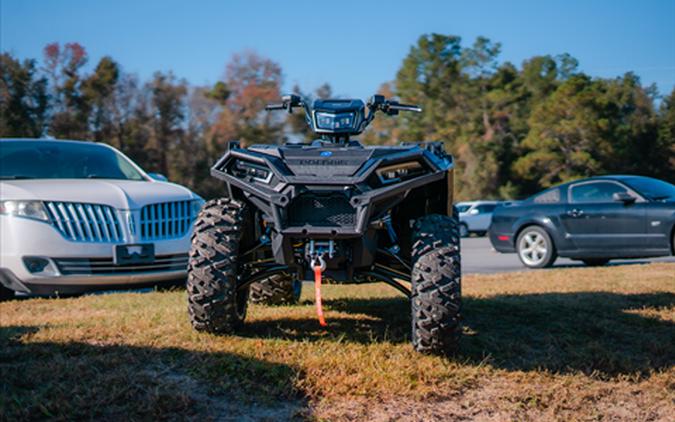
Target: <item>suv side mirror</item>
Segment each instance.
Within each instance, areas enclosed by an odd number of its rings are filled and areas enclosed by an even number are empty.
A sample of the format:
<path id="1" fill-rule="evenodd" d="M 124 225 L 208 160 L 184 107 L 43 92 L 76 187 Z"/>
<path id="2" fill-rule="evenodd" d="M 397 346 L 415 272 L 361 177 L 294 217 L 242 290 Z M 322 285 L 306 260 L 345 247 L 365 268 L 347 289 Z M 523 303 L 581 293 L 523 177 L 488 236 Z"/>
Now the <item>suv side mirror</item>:
<path id="1" fill-rule="evenodd" d="M 167 182 L 168 180 L 168 178 L 162 174 L 158 173 L 148 173 L 148 177 L 149 176 L 154 180 L 163 182 Z"/>
<path id="2" fill-rule="evenodd" d="M 624 203 L 625 205 L 630 204 L 635 202 L 637 198 L 631 195 L 627 192 L 615 192 L 612 197 L 614 201 Z"/>

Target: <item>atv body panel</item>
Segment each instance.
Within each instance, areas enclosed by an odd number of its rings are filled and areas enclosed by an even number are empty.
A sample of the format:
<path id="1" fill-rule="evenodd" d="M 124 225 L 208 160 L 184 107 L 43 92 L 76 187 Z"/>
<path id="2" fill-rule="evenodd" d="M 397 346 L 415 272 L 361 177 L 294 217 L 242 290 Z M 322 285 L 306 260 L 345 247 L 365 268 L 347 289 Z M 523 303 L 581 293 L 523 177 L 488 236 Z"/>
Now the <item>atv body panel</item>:
<path id="1" fill-rule="evenodd" d="M 237 142 L 230 142 L 227 151 L 211 169 L 212 175 L 226 183 L 229 197 L 250 204 L 266 229 L 275 262 L 303 274 L 309 269 L 306 250 L 310 241 L 327 248 L 324 242 L 330 242 L 331 251 L 326 260 L 326 276 L 338 281 L 353 281 L 354 275 L 372 269 L 378 250 L 390 255 L 392 268 L 400 267 L 397 261 L 409 261 L 411 222 L 424 215 L 435 214 L 452 215 L 453 161 L 440 142 L 418 143 L 405 143 L 398 146 L 363 146 L 356 141 L 340 144 L 318 140 L 309 144 L 255 145 L 242 149 Z"/>

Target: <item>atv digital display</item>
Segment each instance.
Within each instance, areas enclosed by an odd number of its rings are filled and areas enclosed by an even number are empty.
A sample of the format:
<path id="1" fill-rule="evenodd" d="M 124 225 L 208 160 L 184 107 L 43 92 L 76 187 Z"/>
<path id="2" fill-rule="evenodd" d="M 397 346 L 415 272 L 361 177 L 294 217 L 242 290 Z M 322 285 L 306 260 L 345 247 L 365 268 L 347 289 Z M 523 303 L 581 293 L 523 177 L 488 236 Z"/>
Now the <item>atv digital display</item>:
<path id="1" fill-rule="evenodd" d="M 316 112 L 316 119 L 318 129 L 330 130 L 351 129 L 354 123 L 354 113 L 338 113 L 340 114 L 321 112 Z"/>

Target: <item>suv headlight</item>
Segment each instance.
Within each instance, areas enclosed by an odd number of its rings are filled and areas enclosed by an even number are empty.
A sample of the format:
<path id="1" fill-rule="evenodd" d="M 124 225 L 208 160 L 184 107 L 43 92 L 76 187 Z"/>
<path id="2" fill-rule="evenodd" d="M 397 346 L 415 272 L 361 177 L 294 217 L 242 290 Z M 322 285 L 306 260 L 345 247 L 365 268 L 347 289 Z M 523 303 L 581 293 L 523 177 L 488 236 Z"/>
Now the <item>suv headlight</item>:
<path id="1" fill-rule="evenodd" d="M 4 200 L 6 201 L 0 201 L 0 214 L 33 219 L 43 221 L 49 221 L 49 216 L 44 205 L 41 201 Z"/>

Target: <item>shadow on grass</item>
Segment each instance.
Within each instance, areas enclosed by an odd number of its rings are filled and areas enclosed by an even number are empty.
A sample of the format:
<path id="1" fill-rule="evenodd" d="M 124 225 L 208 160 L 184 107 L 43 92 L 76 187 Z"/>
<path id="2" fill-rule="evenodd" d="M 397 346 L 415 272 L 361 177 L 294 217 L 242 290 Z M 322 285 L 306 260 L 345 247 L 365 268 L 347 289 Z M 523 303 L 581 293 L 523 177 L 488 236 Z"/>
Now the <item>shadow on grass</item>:
<path id="1" fill-rule="evenodd" d="M 31 342 L 30 335 L 38 329 L 34 327 L 0 327 L 0 420 L 41 420 L 46 419 L 69 420 L 184 420 L 198 417 L 207 419 L 234 418 L 248 416 L 278 420 L 294 419 L 304 403 L 294 388 L 293 380 L 299 375 L 298 370 L 286 365 L 225 353 L 198 352 L 181 349 L 75 343 Z"/>
<path id="2" fill-rule="evenodd" d="M 675 307 L 675 293 L 619 294 L 603 292 L 580 292 L 498 296 L 483 298 L 463 298 L 464 332 L 459 358 L 475 364 L 487 362 L 496 367 L 511 370 L 531 370 L 540 369 L 558 372 L 580 372 L 602 376 L 612 376 L 620 374 L 645 374 L 652 370 L 665 369 L 675 364 L 675 323 L 635 313 L 642 308 Z M 276 337 L 290 340 L 333 341 L 368 343 L 383 341 L 402 343 L 410 341 L 409 302 L 402 298 L 381 299 L 343 299 L 326 301 L 326 308 L 350 314 L 350 317 L 328 318 L 329 327 L 327 331 L 322 330 L 314 319 L 285 319 L 253 322 L 246 325 L 242 335 L 250 337 Z"/>

